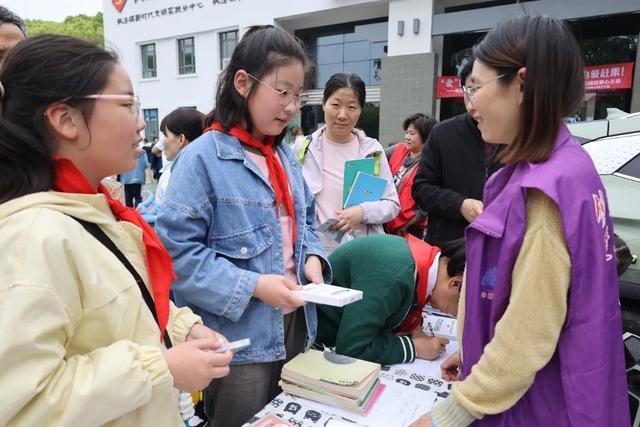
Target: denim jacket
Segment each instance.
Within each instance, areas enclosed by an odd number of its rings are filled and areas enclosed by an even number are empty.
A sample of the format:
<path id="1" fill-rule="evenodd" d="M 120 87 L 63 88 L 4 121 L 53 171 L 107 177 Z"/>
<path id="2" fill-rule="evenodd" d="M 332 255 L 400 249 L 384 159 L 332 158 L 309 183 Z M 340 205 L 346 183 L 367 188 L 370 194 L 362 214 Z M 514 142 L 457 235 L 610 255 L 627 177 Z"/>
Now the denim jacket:
<path id="1" fill-rule="evenodd" d="M 177 278 L 172 287 L 177 305 L 187 305 L 200 315 L 206 325 L 223 334 L 230 340 L 251 338 L 251 346 L 235 354 L 233 363 L 248 363 L 269 362 L 285 358 L 283 318 L 282 311 L 252 297 L 258 278 L 262 274 L 285 274 L 281 228 L 274 202 L 274 191 L 268 179 L 245 153 L 239 141 L 234 137 L 217 131 L 206 133 L 187 146 L 181 153 L 180 162 L 173 170 L 165 201 L 160 210 L 157 220 L 157 232 L 173 257 Z M 294 250 L 298 281 L 302 284 L 307 284 L 303 271 L 307 255 L 318 255 L 323 261 L 325 283 L 331 283 L 331 272 L 318 237 L 315 233 L 315 214 L 314 199 L 303 179 L 301 169 L 291 149 L 285 144 L 279 144 L 277 152 L 289 179 L 290 188 L 294 199 L 297 234 Z M 305 306 L 308 346 L 315 340 L 317 325 L 316 307 L 309 303 Z"/>

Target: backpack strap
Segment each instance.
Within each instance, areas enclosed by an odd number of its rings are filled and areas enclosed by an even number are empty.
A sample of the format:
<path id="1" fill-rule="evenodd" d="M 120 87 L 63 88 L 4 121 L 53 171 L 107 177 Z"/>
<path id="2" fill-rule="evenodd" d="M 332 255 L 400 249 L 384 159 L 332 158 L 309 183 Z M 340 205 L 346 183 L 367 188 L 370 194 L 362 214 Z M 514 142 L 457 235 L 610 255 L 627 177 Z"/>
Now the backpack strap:
<path id="1" fill-rule="evenodd" d="M 150 293 L 143 280 L 139 274 L 123 253 L 119 250 L 115 244 L 97 224 L 85 221 L 75 217 L 69 216 L 72 218 L 83 226 L 84 229 L 101 243 L 118 258 L 118 259 L 134 278 L 141 292 L 143 299 L 158 324 L 158 319 L 154 301 Z M 167 348 L 172 348 L 172 342 L 166 329 L 165 328 L 164 341 Z"/>
<path id="2" fill-rule="evenodd" d="M 313 135 L 308 135 L 304 137 L 304 138 L 297 157 L 299 162 L 301 166 L 304 164 L 305 158 L 308 151 L 311 143 L 313 139 Z"/>
<path id="3" fill-rule="evenodd" d="M 380 164 L 381 160 L 380 159 L 383 154 L 383 152 L 381 151 L 377 151 L 369 154 L 365 157 L 369 158 L 370 157 L 374 157 L 374 175 L 379 177 L 380 173 Z"/>

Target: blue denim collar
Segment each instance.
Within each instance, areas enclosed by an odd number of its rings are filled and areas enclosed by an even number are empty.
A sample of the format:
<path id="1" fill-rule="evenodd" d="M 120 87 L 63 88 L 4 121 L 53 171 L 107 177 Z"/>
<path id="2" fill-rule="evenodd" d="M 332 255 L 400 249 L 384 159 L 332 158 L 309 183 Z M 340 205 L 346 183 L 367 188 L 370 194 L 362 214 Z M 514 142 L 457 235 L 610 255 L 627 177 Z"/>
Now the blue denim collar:
<path id="1" fill-rule="evenodd" d="M 219 158 L 224 159 L 229 159 L 244 160 L 245 156 L 242 146 L 238 140 L 234 136 L 223 133 L 225 132 L 216 131 L 212 131 L 214 137 L 216 153 Z"/>

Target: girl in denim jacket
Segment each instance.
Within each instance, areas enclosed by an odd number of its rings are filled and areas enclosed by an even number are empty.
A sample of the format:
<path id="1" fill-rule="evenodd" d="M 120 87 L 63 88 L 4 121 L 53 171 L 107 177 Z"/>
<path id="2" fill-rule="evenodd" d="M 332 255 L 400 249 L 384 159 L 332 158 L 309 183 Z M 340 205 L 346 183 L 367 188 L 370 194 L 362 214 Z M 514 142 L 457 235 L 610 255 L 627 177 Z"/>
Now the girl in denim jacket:
<path id="1" fill-rule="evenodd" d="M 249 29 L 235 49 L 230 63 L 220 76 L 216 98 L 216 106 L 206 119 L 207 132 L 183 150 L 180 162 L 173 170 L 165 201 L 158 216 L 158 232 L 173 257 L 178 278 L 173 288 L 177 304 L 189 306 L 202 317 L 205 324 L 223 333 L 230 340 L 251 338 L 251 346 L 235 354 L 228 380 L 213 382 L 205 391 L 205 407 L 215 426 L 240 426 L 279 393 L 278 382 L 283 363 L 298 353 L 315 338 L 317 321 L 315 307 L 302 301 L 292 292 L 308 282 L 330 282 L 330 270 L 314 227 L 314 199 L 304 181 L 300 167 L 291 149 L 281 142 L 288 124 L 304 101 L 302 93 L 309 59 L 295 38 L 285 31 L 271 26 L 259 26 Z"/>

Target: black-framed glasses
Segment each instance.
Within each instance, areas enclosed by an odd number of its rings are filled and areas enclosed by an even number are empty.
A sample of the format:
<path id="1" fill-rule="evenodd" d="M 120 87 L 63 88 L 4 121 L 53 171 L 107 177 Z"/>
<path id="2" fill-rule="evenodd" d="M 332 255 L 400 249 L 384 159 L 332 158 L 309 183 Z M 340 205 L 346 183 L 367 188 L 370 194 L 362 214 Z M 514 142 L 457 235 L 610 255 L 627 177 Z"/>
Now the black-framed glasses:
<path id="1" fill-rule="evenodd" d="M 293 102 L 296 108 L 300 108 L 304 106 L 308 101 L 308 95 L 304 94 L 296 94 L 291 91 L 287 90 L 280 90 L 273 87 L 267 83 L 260 80 L 249 73 L 246 74 L 254 80 L 270 89 L 278 94 L 279 94 L 279 104 L 284 107 L 288 105 Z"/>

